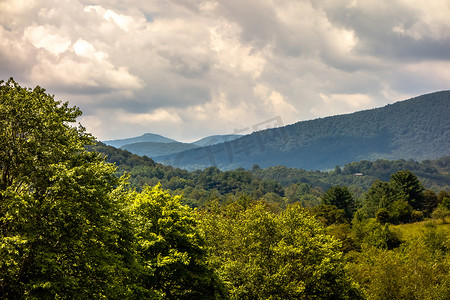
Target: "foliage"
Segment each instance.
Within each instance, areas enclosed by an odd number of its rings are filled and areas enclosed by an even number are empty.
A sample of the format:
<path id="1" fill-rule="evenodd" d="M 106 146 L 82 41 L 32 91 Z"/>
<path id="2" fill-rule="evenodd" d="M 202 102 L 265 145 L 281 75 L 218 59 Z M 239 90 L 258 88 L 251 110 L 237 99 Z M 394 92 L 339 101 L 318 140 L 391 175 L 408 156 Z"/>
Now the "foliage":
<path id="1" fill-rule="evenodd" d="M 423 193 L 424 189 L 422 185 L 416 176 L 409 170 L 404 170 L 392 174 L 390 180 L 390 184 L 394 192 L 397 196 L 397 198 L 404 198 L 413 209 L 419 210 L 423 209 L 424 201 L 424 197 Z"/>
<path id="2" fill-rule="evenodd" d="M 440 204 L 433 212 L 431 216 L 432 216 L 433 219 L 441 219 L 443 223 L 446 223 L 446 218 L 449 217 L 450 217 L 450 209 L 449 209 L 444 205 Z"/>
<path id="3" fill-rule="evenodd" d="M 436 209 L 439 203 L 438 201 L 439 201 L 436 193 L 432 190 L 426 190 L 423 195 L 424 197 L 424 205 L 423 210 L 426 216 L 430 216 L 430 215 L 434 209 Z"/>
<path id="4" fill-rule="evenodd" d="M 394 193 L 388 182 L 384 182 L 379 180 L 375 180 L 369 190 L 365 193 L 364 198 L 363 208 L 367 215 L 372 217 L 376 215 L 380 211 L 378 210 L 384 209 L 388 210 L 394 200 Z"/>
<path id="5" fill-rule="evenodd" d="M 321 200 L 322 204 L 330 205 L 334 205 L 339 209 L 343 209 L 347 218 L 350 219 L 352 218 L 355 207 L 354 199 L 347 187 L 343 186 L 334 186 L 329 189 L 322 195 Z"/>
<path id="6" fill-rule="evenodd" d="M 450 207 L 449 191 L 423 191 L 420 179 L 436 180 L 427 187 L 448 187 L 449 157 L 420 163 L 409 161 L 360 161 L 329 172 L 300 170 L 281 167 L 265 169 L 255 165 L 250 172 L 242 168 L 225 172 L 213 167 L 191 172 L 161 165 L 151 159 L 99 144 L 80 126 L 72 125 L 81 113 L 78 108 L 56 101 L 41 88 L 24 89 L 12 80 L 0 83 L 0 299 L 84 299 L 90 297 L 99 299 L 348 299 L 447 299 L 450 292 L 449 224 L 445 223 Z M 419 220 L 430 215 L 440 220 L 394 226 L 387 222 L 400 223 Z M 366 188 L 362 204 L 349 222 L 356 205 L 352 194 L 361 195 Z M 127 177 L 136 189 L 130 192 L 127 188 Z M 105 162 L 105 154 L 118 168 Z M 383 181 L 373 182 L 378 173 Z M 404 169 L 416 170 L 421 176 Z"/>
<path id="7" fill-rule="evenodd" d="M 424 189 L 421 183 L 415 174 L 408 170 L 403 170 L 392 174 L 389 182 L 385 182 L 377 180 L 373 183 L 371 187 L 364 195 L 362 208 L 369 217 L 377 217 L 381 222 L 401 223 L 405 223 L 413 221 L 420 221 L 425 215 L 429 215 L 429 210 L 436 205 L 437 197 L 433 191 L 428 191 L 424 194 Z"/>
<path id="8" fill-rule="evenodd" d="M 121 183 L 114 173 L 114 167 L 105 163 L 98 154 L 85 151 L 84 145 L 94 142 L 93 138 L 84 132 L 83 128 L 70 126 L 81 113 L 78 108 L 56 101 L 41 88 L 24 89 L 11 79 L 6 82 L 0 82 L 0 158 L 1 165 L 0 192 L 0 297 L 7 299 L 34 298 L 84 298 L 88 296 L 96 298 L 119 298 L 127 295 L 128 266 L 130 255 L 129 227 L 123 212 L 123 204 L 120 189 Z"/>
<path id="9" fill-rule="evenodd" d="M 418 176 L 420 180 L 426 187 L 435 190 L 450 190 L 450 155 L 440 159 L 434 160 L 425 160 L 421 162 L 410 160 L 407 161 L 402 159 L 389 161 L 385 159 L 378 159 L 374 161 L 363 160 L 354 162 L 344 165 L 340 174 L 334 171 L 309 171 L 302 169 L 289 168 L 284 166 L 277 166 L 264 169 L 259 168 L 251 171 L 256 177 L 264 179 L 272 179 L 280 182 L 283 186 L 287 186 L 293 183 L 307 183 L 313 187 L 319 187 L 324 190 L 334 185 L 356 186 L 365 190 L 367 190 L 375 180 L 385 181 L 389 181 L 391 175 L 399 171 L 405 170 L 409 170 Z M 362 176 L 354 175 L 356 174 L 362 174 Z"/>
<path id="10" fill-rule="evenodd" d="M 353 279 L 357 281 L 364 289 L 366 298 L 375 300 L 394 299 L 427 299 L 432 300 L 443 299 L 447 299 L 450 292 L 450 286 L 448 283 L 450 279 L 450 261 L 448 253 L 443 256 L 436 257 L 430 249 L 426 246 L 424 242 L 419 240 L 406 245 L 402 249 L 392 250 L 385 250 L 374 248 L 368 248 L 359 254 L 355 253 L 351 263 L 348 264 L 347 268 Z"/>
<path id="11" fill-rule="evenodd" d="M 224 172 L 214 167 L 190 172 L 157 163 L 147 157 L 141 157 L 124 150 L 118 149 L 99 143 L 89 149 L 98 151 L 107 157 L 107 161 L 115 163 L 118 168 L 116 174 L 120 177 L 125 171 L 129 173 L 131 186 L 140 190 L 146 185 L 153 186 L 161 182 L 163 188 L 170 190 L 172 194 L 183 195 L 183 202 L 193 207 L 200 207 L 209 201 L 219 199 L 223 202 L 233 197 L 238 197 L 242 194 L 246 194 L 256 200 L 263 198 L 266 193 L 274 193 L 279 195 L 280 207 L 284 207 L 288 204 L 299 202 L 304 206 L 314 206 L 320 203 L 319 199 L 322 193 L 334 185 L 347 185 L 357 198 L 378 178 L 388 180 L 391 174 L 401 170 L 409 169 L 418 174 L 420 179 L 427 187 L 444 188 L 450 188 L 450 165 L 450 161 L 444 158 L 436 161 L 427 161 L 420 163 L 402 160 L 396 161 L 381 160 L 373 162 L 363 161 L 351 164 L 351 167 L 344 167 L 342 174 L 322 171 L 307 171 L 299 169 L 292 169 L 280 166 L 266 169 L 254 168 L 250 171 L 239 169 Z M 370 215 L 375 216 L 378 209 L 378 198 L 375 197 L 373 211 Z M 356 176 L 350 173 L 356 170 L 364 172 L 364 176 Z M 385 200 L 394 201 L 389 192 Z M 424 213 L 427 217 L 435 207 L 431 206 L 431 210 Z M 278 198 L 272 194 L 271 199 Z M 390 188 L 385 182 L 378 181 L 382 184 L 386 184 Z"/>
<path id="12" fill-rule="evenodd" d="M 384 207 L 380 209 L 379 209 L 376 215 L 376 220 L 382 224 L 383 224 L 387 223 L 390 219 L 390 215 L 389 211 L 385 208 Z"/>
<path id="13" fill-rule="evenodd" d="M 129 195 L 131 201 L 130 210 L 137 243 L 137 254 L 140 270 L 136 284 L 138 286 L 137 293 L 140 297 L 157 297 L 163 299 L 217 299 L 224 297 L 224 292 L 220 282 L 214 272 L 206 263 L 206 254 L 203 240 L 195 228 L 196 224 L 195 216 L 192 210 L 181 204 L 180 197 L 171 197 L 167 192 L 162 190 L 160 186 L 152 188 L 146 187 L 142 193 L 135 192 Z"/>
<path id="14" fill-rule="evenodd" d="M 269 211 L 263 203 L 254 203 L 245 208 L 235 202 L 225 207 L 212 206 L 210 211 L 200 215 L 201 227 L 206 236 L 206 240 L 209 247 L 209 260 L 218 270 L 221 276 L 227 284 L 232 299 L 354 299 L 358 299 L 358 291 L 347 279 L 343 269 L 342 254 L 339 250 L 340 245 L 337 240 L 327 235 L 315 220 L 299 205 L 288 206 L 284 211 L 278 214 Z"/>
<path id="15" fill-rule="evenodd" d="M 344 209 L 339 209 L 334 205 L 320 204 L 309 209 L 310 213 L 317 219 L 321 222 L 321 224 L 325 226 L 329 226 L 335 224 L 343 224 L 348 223 L 348 219 L 346 217 Z"/>
<path id="16" fill-rule="evenodd" d="M 435 221 L 420 222 L 391 226 L 402 238 L 402 246 L 390 250 L 377 248 L 365 245 L 360 252 L 352 252 L 348 254 L 347 270 L 351 277 L 363 287 L 367 299 L 447 299 L 450 292 L 450 287 L 448 283 L 450 279 L 450 225 L 439 223 Z"/>
<path id="17" fill-rule="evenodd" d="M 382 249 L 393 249 L 399 246 L 401 242 L 397 233 L 390 228 L 388 224 L 383 225 L 375 219 L 371 218 L 365 218 L 360 216 L 360 210 L 355 216 L 355 217 L 352 221 L 352 229 L 354 237 L 356 244 L 363 248 L 366 247 L 376 247 Z"/>

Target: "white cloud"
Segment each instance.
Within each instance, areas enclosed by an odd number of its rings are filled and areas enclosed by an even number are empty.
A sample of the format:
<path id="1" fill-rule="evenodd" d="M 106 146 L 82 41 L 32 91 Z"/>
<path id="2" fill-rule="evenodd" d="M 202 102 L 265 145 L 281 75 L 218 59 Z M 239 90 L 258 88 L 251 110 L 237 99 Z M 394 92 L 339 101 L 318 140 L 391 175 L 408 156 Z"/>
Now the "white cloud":
<path id="1" fill-rule="evenodd" d="M 70 39 L 65 38 L 56 33 L 57 34 L 52 34 L 53 31 L 57 31 L 51 26 L 32 26 L 25 28 L 24 35 L 25 39 L 29 40 L 36 48 L 43 48 L 53 54 L 58 55 L 66 51 L 70 47 L 71 43 Z"/>
<path id="2" fill-rule="evenodd" d="M 127 123 L 138 124 L 144 126 L 148 126 L 157 124 L 158 125 L 162 123 L 171 123 L 180 124 L 182 121 L 180 117 L 176 112 L 172 110 L 170 111 L 162 109 L 158 109 L 154 111 L 149 113 L 139 113 L 131 114 L 124 112 L 118 116 L 119 120 Z"/>
<path id="3" fill-rule="evenodd" d="M 97 61 L 102 61 L 107 59 L 108 58 L 108 54 L 100 51 L 96 51 L 93 45 L 85 40 L 79 39 L 78 41 L 74 43 L 73 48 L 74 51 L 76 55 L 87 58 L 91 59 L 95 59 Z"/>
<path id="4" fill-rule="evenodd" d="M 238 27 L 235 25 L 225 23 L 217 27 L 210 30 L 211 42 L 211 49 L 217 54 L 217 63 L 215 67 L 222 72 L 228 72 L 231 74 L 247 74 L 253 79 L 258 78 L 263 71 L 265 60 L 262 53 L 253 48 L 249 45 L 242 45 L 239 40 L 240 31 Z"/>
<path id="5" fill-rule="evenodd" d="M 279 92 L 275 90 L 272 90 L 265 86 L 260 84 L 253 88 L 254 93 L 257 97 L 263 101 L 264 106 L 268 107 L 276 115 L 287 117 L 289 116 L 291 118 L 298 114 L 298 111 L 292 104 L 285 100 L 285 97 Z"/>
<path id="6" fill-rule="evenodd" d="M 328 115 L 333 115 L 347 113 L 365 109 L 369 108 L 374 106 L 374 101 L 369 95 L 359 94 L 328 94 L 320 93 L 319 95 L 322 100 L 324 105 L 319 105 L 312 108 L 311 112 L 318 116 L 322 116 L 324 109 Z"/>
<path id="7" fill-rule="evenodd" d="M 326 1 L 256 0 L 201 0 L 145 1 L 131 0 L 117 1 L 99 0 L 92 2 L 81 0 L 28 0 L 0 1 L 0 75 L 3 79 L 13 76 L 27 86 L 41 85 L 63 99 L 80 106 L 86 113 L 82 120 L 101 140 L 153 132 L 179 139 L 192 139 L 215 133 L 229 133 L 278 116 L 287 124 L 301 120 L 373 107 L 420 94 L 449 88 L 450 50 L 450 7 L 447 0 L 426 1 L 389 0 L 365 1 L 343 0 Z"/>
<path id="8" fill-rule="evenodd" d="M 96 5 L 85 6 L 84 11 L 87 12 L 95 12 L 99 15 L 104 19 L 110 22 L 113 22 L 118 27 L 128 33 L 131 29 L 142 27 L 143 18 L 136 20 L 131 16 L 125 14 L 121 14 L 114 11 L 110 9 L 106 9 L 101 6 Z"/>

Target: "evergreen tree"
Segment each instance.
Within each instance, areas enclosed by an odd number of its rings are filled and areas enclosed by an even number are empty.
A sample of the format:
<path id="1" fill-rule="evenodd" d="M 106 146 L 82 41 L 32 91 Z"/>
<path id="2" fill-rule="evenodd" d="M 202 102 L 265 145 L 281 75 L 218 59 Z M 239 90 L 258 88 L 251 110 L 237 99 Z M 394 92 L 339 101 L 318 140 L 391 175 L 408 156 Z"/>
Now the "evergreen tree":
<path id="1" fill-rule="evenodd" d="M 347 218 L 351 220 L 355 207 L 354 199 L 352 195 L 346 186 L 334 186 L 327 190 L 321 198 L 322 204 L 329 205 L 333 205 L 340 209 L 344 210 Z"/>
<path id="2" fill-rule="evenodd" d="M 395 173 L 391 175 L 390 180 L 390 184 L 392 188 L 396 194 L 399 198 L 406 198 L 407 202 L 413 209 L 420 210 L 424 209 L 424 189 L 422 185 L 416 176 L 412 172 L 408 170 L 404 170 Z"/>

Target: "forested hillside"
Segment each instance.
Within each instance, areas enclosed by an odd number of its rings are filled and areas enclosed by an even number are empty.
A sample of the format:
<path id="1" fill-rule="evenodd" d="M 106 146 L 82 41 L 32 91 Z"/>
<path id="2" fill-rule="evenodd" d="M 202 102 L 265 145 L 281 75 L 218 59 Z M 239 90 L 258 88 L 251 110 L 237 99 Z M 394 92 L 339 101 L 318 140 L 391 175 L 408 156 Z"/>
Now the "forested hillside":
<path id="1" fill-rule="evenodd" d="M 306 169 L 330 169 L 337 165 L 341 165 L 360 160 L 390 159 L 388 160 L 405 159 L 423 160 L 428 159 L 436 159 L 450 154 L 450 91 L 442 91 L 399 102 L 379 108 L 348 114 L 301 122 L 283 127 L 259 131 L 227 143 L 186 151 L 163 158 L 158 158 L 159 161 L 178 167 L 193 169 L 216 166 L 222 169 L 230 169 L 241 167 L 248 169 L 257 164 L 264 168 L 278 165 Z"/>
<path id="2" fill-rule="evenodd" d="M 249 171 L 242 168 L 224 172 L 215 167 L 190 172 L 156 163 L 151 159 L 99 143 L 81 126 L 74 125 L 81 112 L 77 107 L 57 101 L 42 88 L 26 89 L 12 79 L 0 85 L 0 299 L 324 299 L 421 299 L 446 300 L 450 294 L 450 229 L 449 158 L 419 162 L 400 160 L 395 161 L 355 162 L 329 172 L 307 171 L 282 167 L 263 169 L 256 165 Z M 424 187 L 421 178 L 430 179 L 431 186 Z M 355 179 L 348 187 L 341 181 Z M 422 175 L 417 177 L 409 168 Z"/>
<path id="3" fill-rule="evenodd" d="M 117 175 L 121 175 L 127 171 L 130 176 L 129 181 L 133 187 L 140 189 L 146 185 L 154 185 L 161 183 L 163 188 L 167 189 L 176 194 L 183 194 L 185 202 L 195 206 L 200 206 L 209 200 L 218 198 L 224 200 L 244 194 L 255 198 L 264 197 L 281 204 L 286 202 L 302 201 L 306 206 L 317 204 L 319 194 L 334 185 L 341 185 L 350 186 L 359 197 L 363 192 L 368 190 L 375 180 L 389 180 L 390 176 L 396 172 L 407 169 L 415 173 L 427 189 L 450 191 L 450 157 L 446 157 L 436 160 L 426 160 L 421 162 L 400 160 L 393 161 L 383 160 L 354 162 L 346 165 L 342 168 L 336 167 L 331 171 L 311 171 L 280 166 L 263 169 L 256 164 L 249 170 L 239 169 L 227 171 L 220 171 L 216 166 L 191 172 L 158 163 L 147 157 L 141 157 L 126 151 L 99 143 L 92 148 L 106 156 L 108 161 L 117 165 Z"/>
<path id="4" fill-rule="evenodd" d="M 130 144 L 146 142 L 159 143 L 173 143 L 178 141 L 164 137 L 160 135 L 150 133 L 146 133 L 146 134 L 137 137 L 122 139 L 105 141 L 104 143 L 108 145 L 110 145 L 119 148 L 125 145 Z"/>
<path id="5" fill-rule="evenodd" d="M 148 133 L 141 136 L 124 139 L 105 141 L 105 144 L 130 151 L 132 153 L 142 156 L 146 156 L 154 158 L 157 157 L 164 157 L 171 154 L 179 153 L 184 151 L 201 147 L 213 145 L 234 140 L 240 137 L 240 135 L 215 135 L 206 137 L 191 143 L 183 143 L 155 134 Z"/>
<path id="6" fill-rule="evenodd" d="M 149 142 L 139 142 L 137 143 L 128 144 L 121 146 L 121 148 L 142 156 L 155 157 L 170 154 L 176 153 L 187 150 L 192 149 L 198 148 L 199 146 L 192 144 L 188 143 L 172 142 L 163 143 Z"/>

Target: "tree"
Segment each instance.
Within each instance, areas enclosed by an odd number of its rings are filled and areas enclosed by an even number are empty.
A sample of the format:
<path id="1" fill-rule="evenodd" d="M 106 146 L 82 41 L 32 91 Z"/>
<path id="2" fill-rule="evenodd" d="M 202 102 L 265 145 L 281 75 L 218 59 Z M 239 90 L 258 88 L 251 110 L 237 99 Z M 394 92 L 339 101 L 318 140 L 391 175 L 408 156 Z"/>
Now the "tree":
<path id="1" fill-rule="evenodd" d="M 424 194 L 423 196 L 424 189 L 422 185 L 416 176 L 412 172 L 408 170 L 404 170 L 392 174 L 390 180 L 390 184 L 392 188 L 398 197 L 406 199 L 408 203 L 413 209 L 420 210 L 424 209 Z"/>
<path id="2" fill-rule="evenodd" d="M 342 209 L 337 209 L 335 205 L 330 205 L 320 204 L 309 209 L 310 213 L 314 216 L 325 226 L 329 226 L 335 224 L 344 224 L 348 223 L 348 221 L 345 216 L 345 211 Z"/>
<path id="3" fill-rule="evenodd" d="M 322 204 L 330 205 L 334 205 L 339 209 L 344 209 L 347 219 L 351 219 L 354 211 L 354 200 L 352 195 L 346 186 L 333 186 L 325 192 L 321 199 Z"/>
<path id="4" fill-rule="evenodd" d="M 206 235 L 206 239 L 209 250 L 209 259 L 227 284 L 231 299 L 358 299 L 358 292 L 347 279 L 343 267 L 343 259 L 339 241 L 329 236 L 314 218 L 308 214 L 306 210 L 299 205 L 291 205 L 279 214 L 272 213 L 263 202 L 257 202 L 245 208 L 235 202 L 223 208 L 217 207 L 209 212 L 200 215 L 201 227 Z"/>
<path id="5" fill-rule="evenodd" d="M 387 209 L 394 200 L 393 193 L 389 183 L 377 180 L 375 180 L 369 189 L 364 196 L 363 208 L 366 213 L 371 217 L 375 217 L 376 213 L 382 208 Z"/>
<path id="6" fill-rule="evenodd" d="M 368 248 L 363 252 L 353 256 L 347 267 L 353 279 L 355 280 L 364 288 L 366 299 L 380 300 L 391 299 L 422 299 L 445 300 L 449 298 L 450 290 L 449 279 L 450 281 L 450 266 L 448 262 L 448 255 L 443 257 L 430 251 L 424 242 L 420 240 L 414 240 L 397 249 L 389 250 L 374 248 Z"/>
<path id="7" fill-rule="evenodd" d="M 399 198 L 398 200 L 394 201 L 390 207 L 390 221 L 393 223 L 407 223 L 410 221 L 412 212 L 413 210 L 411 206 L 405 198 Z"/>
<path id="8" fill-rule="evenodd" d="M 446 223 L 446 218 L 450 216 L 450 198 L 446 197 L 444 197 L 441 204 L 438 205 L 438 206 L 433 212 L 431 216 L 435 219 L 441 219 L 443 223 Z"/>
<path id="9" fill-rule="evenodd" d="M 382 207 L 384 208 L 380 208 L 376 214 L 376 220 L 382 224 L 383 224 L 387 223 L 390 219 L 390 215 L 389 211 L 386 208 Z"/>
<path id="10" fill-rule="evenodd" d="M 424 193 L 424 209 L 425 213 L 429 216 L 436 207 L 437 209 L 438 203 L 439 205 L 438 198 L 435 192 L 431 190 L 426 190 Z"/>
<path id="11" fill-rule="evenodd" d="M 78 108 L 56 101 L 41 88 L 25 89 L 12 79 L 0 84 L 0 298 L 9 299 L 34 298 L 122 298 L 128 295 L 127 287 L 129 275 L 129 266 L 132 259 L 129 223 L 123 209 L 121 183 L 114 173 L 115 169 L 112 165 L 106 164 L 99 154 L 85 151 L 85 145 L 94 143 L 94 139 L 80 126 L 75 128 L 71 125 L 81 113 Z"/>
<path id="12" fill-rule="evenodd" d="M 196 228 L 196 217 L 189 207 L 181 205 L 180 196 L 173 197 L 159 185 L 153 188 L 146 187 L 142 193 L 130 193 L 130 211 L 132 218 L 132 223 L 135 229 L 135 236 L 137 243 L 137 253 L 140 272 L 137 277 L 136 284 L 136 292 L 140 298 L 151 297 L 166 299 L 216 299 L 224 297 L 224 293 L 221 282 L 206 262 L 206 253 L 203 240 Z"/>

